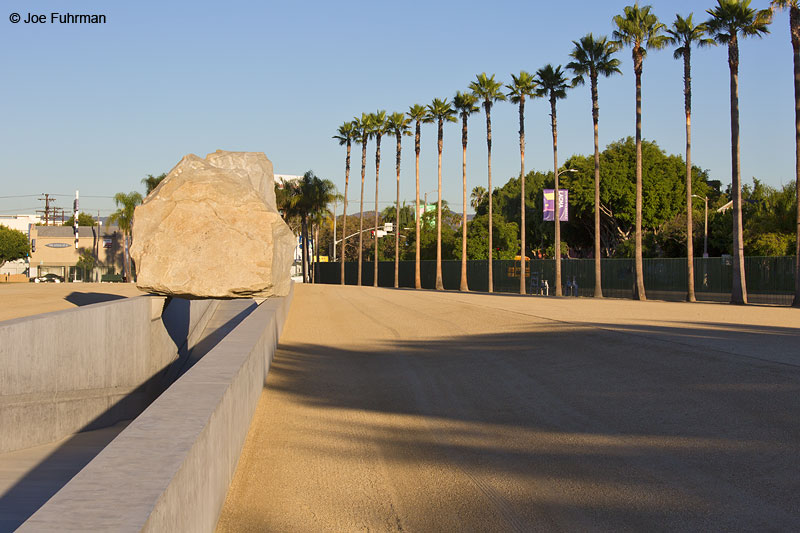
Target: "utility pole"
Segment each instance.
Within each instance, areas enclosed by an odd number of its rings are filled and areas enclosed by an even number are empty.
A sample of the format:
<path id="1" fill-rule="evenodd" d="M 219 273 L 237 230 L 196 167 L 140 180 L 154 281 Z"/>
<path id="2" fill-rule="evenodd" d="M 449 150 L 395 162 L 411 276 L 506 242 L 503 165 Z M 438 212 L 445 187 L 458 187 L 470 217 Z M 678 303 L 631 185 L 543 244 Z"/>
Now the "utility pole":
<path id="1" fill-rule="evenodd" d="M 50 195 L 43 192 L 44 198 L 38 198 L 39 201 L 44 200 L 45 202 L 45 208 L 44 212 L 45 226 L 49 225 L 50 199 Z M 37 213 L 42 211 L 38 210 L 37 209 Z"/>

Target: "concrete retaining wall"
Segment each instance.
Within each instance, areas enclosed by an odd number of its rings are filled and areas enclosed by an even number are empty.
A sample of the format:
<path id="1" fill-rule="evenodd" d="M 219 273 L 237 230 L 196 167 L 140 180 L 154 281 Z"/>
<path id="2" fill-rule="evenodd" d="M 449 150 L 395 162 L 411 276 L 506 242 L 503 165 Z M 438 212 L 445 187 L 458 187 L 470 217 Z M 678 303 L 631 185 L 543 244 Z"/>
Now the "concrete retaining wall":
<path id="1" fill-rule="evenodd" d="M 287 297 L 265 300 L 229 334 L 155 401 L 89 464 L 25 523 L 18 531 L 213 531 L 223 504 L 284 323 L 292 297 L 292 292 Z"/>
<path id="2" fill-rule="evenodd" d="M 174 299 L 164 309 L 165 297 L 141 296 L 0 322 L 0 429 L 0 453 L 56 441 L 79 431 L 112 425 L 119 421 L 133 419 L 168 385 L 161 372 L 192 346 L 219 302 L 211 300 L 193 301 Z"/>

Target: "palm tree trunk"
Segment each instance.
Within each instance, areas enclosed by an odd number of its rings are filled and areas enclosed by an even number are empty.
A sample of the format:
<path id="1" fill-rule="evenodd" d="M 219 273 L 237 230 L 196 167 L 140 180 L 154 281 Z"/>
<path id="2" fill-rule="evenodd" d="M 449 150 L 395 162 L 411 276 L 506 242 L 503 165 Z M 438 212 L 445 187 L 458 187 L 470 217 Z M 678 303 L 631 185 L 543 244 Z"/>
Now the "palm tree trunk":
<path id="1" fill-rule="evenodd" d="M 415 289 L 421 289 L 420 254 L 420 204 L 419 165 L 420 143 L 420 121 L 416 121 L 415 142 L 415 165 L 416 187 L 416 192 L 415 201 L 416 205 L 415 224 Z"/>
<path id="2" fill-rule="evenodd" d="M 309 282 L 308 275 L 308 261 L 307 257 L 308 251 L 307 224 L 306 214 L 301 215 L 301 234 L 302 270 L 303 282 L 304 284 Z"/>
<path id="3" fill-rule="evenodd" d="M 315 258 L 313 270 L 312 274 L 313 278 L 312 279 L 315 284 L 318 282 L 319 272 L 320 254 L 319 229 L 319 223 L 314 230 L 314 245 Z"/>
<path id="4" fill-rule="evenodd" d="M 378 202 L 378 190 L 380 161 L 380 156 L 381 134 L 376 134 L 376 176 L 375 209 L 375 218 L 374 263 L 374 269 L 373 286 L 378 288 L 378 241 L 379 243 L 378 230 L 379 213 Z"/>
<path id="5" fill-rule="evenodd" d="M 796 250 L 795 257 L 796 261 L 795 270 L 795 293 L 793 303 L 793 307 L 800 307 L 800 8 L 794 5 L 790 6 L 790 29 L 793 52 L 795 105 L 796 137 L 796 183 L 797 217 Z"/>
<path id="6" fill-rule="evenodd" d="M 442 207 L 442 160 L 443 138 L 443 119 L 439 118 L 438 123 L 438 191 L 437 214 L 437 237 L 436 260 L 436 275 L 435 290 L 443 290 L 442 273 L 441 241 Z"/>
<path id="7" fill-rule="evenodd" d="M 399 245 L 400 221 L 399 195 L 400 193 L 400 174 L 401 152 L 401 134 L 399 131 L 396 135 L 397 139 L 396 158 L 396 197 L 395 238 L 395 254 L 394 277 L 394 287 L 399 288 Z"/>
<path id="8" fill-rule="evenodd" d="M 691 80 L 690 57 L 690 45 L 686 44 L 684 53 L 685 108 L 686 124 L 686 193 L 687 215 L 687 282 L 688 286 L 687 297 L 687 301 L 692 302 L 696 302 L 694 275 L 693 226 L 692 191 L 691 138 Z"/>
<path id="9" fill-rule="evenodd" d="M 364 192 L 365 178 L 366 156 L 366 141 L 362 141 L 362 158 L 361 181 L 360 207 L 359 224 L 359 235 L 358 258 L 358 266 L 357 285 L 362 286 L 362 272 L 363 250 L 363 208 Z"/>
<path id="10" fill-rule="evenodd" d="M 346 168 L 346 176 L 344 196 L 343 216 L 342 227 L 342 234 L 340 263 L 340 281 L 341 285 L 345 285 L 345 263 L 346 231 L 346 222 L 348 190 L 350 167 L 351 143 L 348 139 L 347 145 Z M 334 234 L 334 248 L 335 246 L 335 232 Z"/>
<path id="11" fill-rule="evenodd" d="M 731 303 L 738 304 L 747 304 L 747 295 L 744 265 L 743 243 L 742 202 L 740 164 L 740 146 L 738 92 L 738 64 L 739 60 L 738 45 L 735 35 L 728 44 L 730 76 L 731 133 L 732 179 L 733 213 L 733 265 Z"/>
<path id="12" fill-rule="evenodd" d="M 462 115 L 462 207 L 462 247 L 461 270 L 461 277 L 459 290 L 465 292 L 469 291 L 467 276 L 467 217 L 466 213 L 467 197 L 466 172 L 467 127 L 467 117 L 466 113 Z"/>
<path id="13" fill-rule="evenodd" d="M 524 116 L 525 96 L 521 93 L 519 105 L 519 116 L 520 156 L 521 164 L 520 179 L 521 193 L 520 206 L 521 214 L 520 235 L 521 239 L 520 268 L 520 294 L 526 294 L 526 287 L 525 283 L 526 279 L 526 205 L 525 182 L 525 145 Z"/>
<path id="14" fill-rule="evenodd" d="M 593 121 L 594 143 L 594 182 L 595 187 L 594 196 L 594 259 L 595 279 L 594 298 L 603 298 L 602 287 L 601 253 L 600 238 L 600 164 L 599 141 L 599 109 L 597 83 L 597 73 L 592 71 L 591 77 L 592 113 Z"/>
<path id="15" fill-rule="evenodd" d="M 560 207 L 559 188 L 558 158 L 557 153 L 557 132 L 556 99 L 552 95 L 550 99 L 551 109 L 551 124 L 553 143 L 554 173 L 555 178 L 554 211 L 555 237 L 555 296 L 562 296 L 562 284 L 561 261 Z"/>
<path id="16" fill-rule="evenodd" d="M 493 195 L 492 182 L 491 159 L 491 147 L 492 143 L 491 132 L 491 115 L 490 104 L 486 103 L 484 105 L 486 114 L 487 134 L 488 187 L 488 280 L 488 292 L 493 293 Z"/>
<path id="17" fill-rule="evenodd" d="M 635 278 L 634 299 L 646 300 L 643 271 L 642 226 L 642 169 L 641 102 L 641 84 L 642 64 L 643 58 L 634 48 L 634 64 L 636 88 L 636 165 L 635 169 L 636 187 L 635 212 Z"/>

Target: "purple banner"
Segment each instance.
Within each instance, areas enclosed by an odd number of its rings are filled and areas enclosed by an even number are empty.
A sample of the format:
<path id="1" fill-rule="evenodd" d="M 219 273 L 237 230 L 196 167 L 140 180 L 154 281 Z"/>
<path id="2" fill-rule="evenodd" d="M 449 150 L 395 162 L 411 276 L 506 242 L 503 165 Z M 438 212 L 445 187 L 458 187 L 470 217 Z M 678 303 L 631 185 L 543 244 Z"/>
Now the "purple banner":
<path id="1" fill-rule="evenodd" d="M 544 221 L 554 221 L 555 199 L 554 189 L 544 189 L 543 192 L 544 201 L 543 218 Z M 563 189 L 559 189 L 559 221 L 568 221 L 568 190 Z"/>

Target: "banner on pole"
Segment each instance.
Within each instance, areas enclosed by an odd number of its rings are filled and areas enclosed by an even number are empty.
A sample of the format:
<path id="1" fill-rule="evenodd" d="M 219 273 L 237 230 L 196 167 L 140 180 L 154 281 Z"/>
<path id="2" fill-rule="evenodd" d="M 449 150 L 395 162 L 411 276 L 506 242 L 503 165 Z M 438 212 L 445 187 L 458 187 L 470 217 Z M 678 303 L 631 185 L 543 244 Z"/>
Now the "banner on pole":
<path id="1" fill-rule="evenodd" d="M 555 201 L 555 193 L 554 189 L 543 189 L 543 195 L 544 199 L 543 204 L 543 221 L 554 221 Z M 559 221 L 568 221 L 568 190 L 563 189 L 559 189 Z"/>

